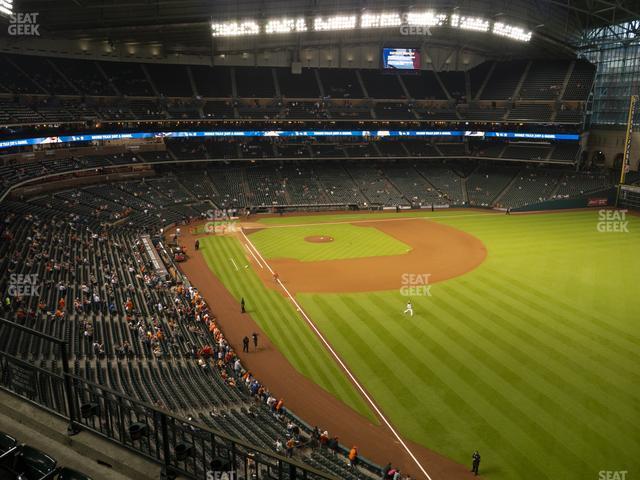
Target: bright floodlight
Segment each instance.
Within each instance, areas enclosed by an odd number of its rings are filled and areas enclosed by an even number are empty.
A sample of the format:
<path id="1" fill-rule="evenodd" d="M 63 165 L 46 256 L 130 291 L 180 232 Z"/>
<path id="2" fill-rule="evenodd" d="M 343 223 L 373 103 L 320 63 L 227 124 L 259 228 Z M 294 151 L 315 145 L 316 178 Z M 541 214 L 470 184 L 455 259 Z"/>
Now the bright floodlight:
<path id="1" fill-rule="evenodd" d="M 532 33 L 519 27 L 500 22 L 494 22 L 482 17 L 466 16 L 455 13 L 450 14 L 428 10 L 420 10 L 403 13 L 395 12 L 367 12 L 359 15 L 353 14 L 347 14 L 324 17 L 279 17 L 263 20 L 250 19 L 216 22 L 211 24 L 213 37 L 233 37 L 266 34 L 304 33 L 312 29 L 317 32 L 398 27 L 433 27 L 448 26 L 452 28 L 484 32 L 488 32 L 517 41 L 526 42 L 530 41 Z M 13 0 L 0 0 L 0 6 L 4 4 L 11 5 Z"/>
<path id="2" fill-rule="evenodd" d="M 356 28 L 357 17 L 353 15 L 344 16 L 342 15 L 335 16 L 323 18 L 324 17 L 316 17 L 314 21 L 314 30 L 317 31 L 352 30 Z"/>
<path id="3" fill-rule="evenodd" d="M 486 32 L 489 31 L 490 26 L 489 21 L 483 18 L 479 17 L 462 16 L 454 13 L 451 17 L 451 26 L 455 28 L 460 28 L 466 30 L 470 30 Z"/>
<path id="4" fill-rule="evenodd" d="M 13 12 L 13 0 L 0 0 L 0 15 L 12 16 Z"/>
<path id="5" fill-rule="evenodd" d="M 515 40 L 526 42 L 530 41 L 532 35 L 532 31 L 525 32 L 522 28 L 510 25 L 505 24 L 500 22 L 495 22 L 493 26 L 493 33 L 497 35 L 509 38 Z"/>
<path id="6" fill-rule="evenodd" d="M 415 26 L 425 26 L 429 27 L 442 26 L 446 22 L 447 18 L 447 14 L 439 14 L 433 11 L 429 10 L 428 11 L 414 12 L 410 12 L 406 14 L 406 21 L 408 25 Z"/>
<path id="7" fill-rule="evenodd" d="M 291 18 L 281 18 L 279 19 L 272 19 L 268 20 L 265 26 L 265 32 L 268 34 L 280 33 L 303 32 L 307 32 L 307 26 L 305 18 L 299 18 L 295 19 Z"/>
<path id="8" fill-rule="evenodd" d="M 257 22 L 252 20 L 246 20 L 248 21 L 238 22 L 232 21 L 228 22 L 216 23 L 211 23 L 212 33 L 213 37 L 226 36 L 235 36 L 254 35 L 260 33 L 260 28 Z"/>
<path id="9" fill-rule="evenodd" d="M 410 12 L 406 14 L 407 25 L 413 25 L 419 27 L 438 27 L 445 24 L 447 20 L 447 15 L 444 13 L 437 13 L 432 10 L 427 10 L 423 12 Z"/>
<path id="10" fill-rule="evenodd" d="M 362 28 L 381 28 L 396 27 L 401 25 L 402 21 L 401 17 L 399 13 L 382 13 L 372 14 L 366 13 L 361 15 L 360 26 Z"/>

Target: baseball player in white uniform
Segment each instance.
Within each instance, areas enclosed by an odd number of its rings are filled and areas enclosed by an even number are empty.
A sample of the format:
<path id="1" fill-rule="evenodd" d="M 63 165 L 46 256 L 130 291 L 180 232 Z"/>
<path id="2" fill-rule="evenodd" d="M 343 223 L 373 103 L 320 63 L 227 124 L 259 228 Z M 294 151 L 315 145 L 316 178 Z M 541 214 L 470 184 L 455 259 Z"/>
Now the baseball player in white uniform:
<path id="1" fill-rule="evenodd" d="M 406 307 L 403 313 L 405 316 L 408 312 L 409 313 L 411 317 L 415 314 L 414 313 L 411 301 L 408 301 L 406 305 Z"/>

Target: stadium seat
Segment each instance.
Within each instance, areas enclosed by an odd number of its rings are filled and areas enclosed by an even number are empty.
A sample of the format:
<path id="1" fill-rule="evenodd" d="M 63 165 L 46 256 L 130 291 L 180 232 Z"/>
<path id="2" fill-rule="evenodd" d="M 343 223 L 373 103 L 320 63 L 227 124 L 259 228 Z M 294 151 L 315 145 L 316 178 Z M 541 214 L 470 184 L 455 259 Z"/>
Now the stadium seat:
<path id="1" fill-rule="evenodd" d="M 0 432 L 0 457 L 17 446 L 17 440 L 13 437 L 3 432 Z"/>
<path id="2" fill-rule="evenodd" d="M 69 468 L 63 467 L 58 471 L 56 479 L 59 480 L 92 480 L 92 478 L 82 473 L 75 470 Z"/>
<path id="3" fill-rule="evenodd" d="M 56 467 L 57 461 L 43 452 L 27 445 L 24 445 L 19 448 L 19 452 L 15 456 L 12 469 L 24 480 L 45 480 L 53 477 L 56 471 Z"/>

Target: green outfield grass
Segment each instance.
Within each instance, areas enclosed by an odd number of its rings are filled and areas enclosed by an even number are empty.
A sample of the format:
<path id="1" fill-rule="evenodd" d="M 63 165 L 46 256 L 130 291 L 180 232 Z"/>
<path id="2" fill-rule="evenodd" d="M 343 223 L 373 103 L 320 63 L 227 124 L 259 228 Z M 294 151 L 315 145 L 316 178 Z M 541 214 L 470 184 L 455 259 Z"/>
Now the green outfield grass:
<path id="1" fill-rule="evenodd" d="M 251 240 L 265 258 L 289 258 L 304 261 L 332 260 L 362 257 L 400 255 L 409 251 L 410 247 L 375 228 L 346 224 L 334 224 L 332 225 L 313 225 L 290 228 L 272 228 L 259 231 L 251 235 Z M 310 236 L 329 236 L 333 238 L 333 242 L 321 243 L 311 243 L 303 239 Z"/>
<path id="2" fill-rule="evenodd" d="M 483 264 L 466 275 L 431 286 L 431 297 L 412 298 L 417 316 L 412 318 L 401 315 L 406 299 L 397 291 L 350 294 L 300 294 L 298 300 L 403 435 L 462 463 L 469 464 L 472 450 L 479 449 L 482 455 L 481 473 L 492 479 L 562 479 L 573 480 L 598 479 L 600 471 L 628 470 L 627 480 L 640 474 L 640 300 L 638 284 L 640 271 L 640 218 L 629 217 L 629 233 L 598 233 L 598 212 L 588 211 L 515 216 L 444 211 L 417 215 L 458 228 L 483 240 L 489 255 Z M 264 223 L 292 225 L 375 218 L 370 215 L 267 218 Z M 271 331 L 287 356 L 293 349 L 283 330 Z M 286 324 L 298 332 L 304 322 L 292 320 Z M 327 385 L 327 379 L 307 371 L 320 385 Z M 323 372 L 344 378 L 339 369 Z M 427 267 L 416 266 L 416 273 L 429 273 Z M 381 218 L 393 218 L 396 214 L 384 214 Z M 287 228 L 273 230 L 285 234 Z M 305 336 L 310 345 L 315 341 Z"/>
<path id="3" fill-rule="evenodd" d="M 248 312 L 277 347 L 289 360 L 297 370 L 343 401 L 355 410 L 377 424 L 377 420 L 363 400 L 306 323 L 300 320 L 293 305 L 279 293 L 266 287 L 251 268 L 244 268 L 248 263 L 246 251 L 240 242 L 233 237 L 219 236 L 208 236 L 200 239 L 200 249 L 209 267 L 223 282 L 232 295 L 239 301 L 241 297 L 245 298 Z"/>

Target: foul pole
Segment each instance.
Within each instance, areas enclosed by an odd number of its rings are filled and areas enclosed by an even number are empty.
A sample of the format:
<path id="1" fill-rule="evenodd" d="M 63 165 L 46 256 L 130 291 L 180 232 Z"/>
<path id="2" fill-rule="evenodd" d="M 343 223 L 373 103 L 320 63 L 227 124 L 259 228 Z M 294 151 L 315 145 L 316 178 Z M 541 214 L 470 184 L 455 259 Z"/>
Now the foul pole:
<path id="1" fill-rule="evenodd" d="M 626 129 L 626 133 L 623 157 L 620 174 L 619 185 L 618 183 L 615 206 L 618 207 L 621 192 L 621 188 L 625 181 L 625 177 L 630 164 L 630 153 L 632 141 L 633 126 L 639 95 L 632 95 L 630 99 Z"/>

